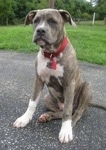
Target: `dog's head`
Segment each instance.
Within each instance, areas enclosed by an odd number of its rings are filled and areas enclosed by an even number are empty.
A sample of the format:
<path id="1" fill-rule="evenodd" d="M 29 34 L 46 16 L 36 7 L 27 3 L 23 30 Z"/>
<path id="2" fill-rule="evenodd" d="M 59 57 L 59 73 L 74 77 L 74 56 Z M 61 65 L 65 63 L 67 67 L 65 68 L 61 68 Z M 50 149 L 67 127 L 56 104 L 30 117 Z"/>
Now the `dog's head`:
<path id="1" fill-rule="evenodd" d="M 41 9 L 43 10 L 34 10 L 28 13 L 25 20 L 25 25 L 28 24 L 33 23 L 34 31 L 33 37 L 33 41 L 41 47 L 44 48 L 56 47 L 57 45 L 57 48 L 64 37 L 65 36 L 64 27 L 64 23 L 67 22 L 68 22 L 74 26 L 76 26 L 76 25 L 72 19 L 71 15 L 66 11 L 64 10 L 47 9 L 46 9 Z"/>

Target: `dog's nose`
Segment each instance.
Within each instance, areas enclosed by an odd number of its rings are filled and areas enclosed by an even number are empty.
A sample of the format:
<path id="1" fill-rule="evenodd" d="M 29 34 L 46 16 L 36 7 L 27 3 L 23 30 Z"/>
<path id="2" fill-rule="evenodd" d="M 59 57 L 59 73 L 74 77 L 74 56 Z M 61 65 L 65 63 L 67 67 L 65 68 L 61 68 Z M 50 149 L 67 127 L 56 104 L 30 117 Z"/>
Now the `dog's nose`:
<path id="1" fill-rule="evenodd" d="M 37 34 L 40 35 L 45 35 L 46 31 L 44 28 L 38 28 L 37 30 Z"/>

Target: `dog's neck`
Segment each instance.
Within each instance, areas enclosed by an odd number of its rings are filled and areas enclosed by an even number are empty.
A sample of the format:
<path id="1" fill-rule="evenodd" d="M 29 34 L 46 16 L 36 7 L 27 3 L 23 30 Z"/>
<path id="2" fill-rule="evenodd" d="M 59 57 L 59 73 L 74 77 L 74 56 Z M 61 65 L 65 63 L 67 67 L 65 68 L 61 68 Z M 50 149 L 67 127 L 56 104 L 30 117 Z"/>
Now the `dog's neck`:
<path id="1" fill-rule="evenodd" d="M 67 46 L 68 42 L 68 38 L 66 36 L 61 43 L 59 47 L 56 51 L 57 52 L 51 52 L 41 51 L 43 56 L 50 59 L 50 64 L 51 62 L 50 66 L 51 65 L 50 69 L 52 69 L 56 70 L 56 67 L 57 63 L 54 58 L 58 56 L 60 53 L 64 51 L 66 46 Z"/>

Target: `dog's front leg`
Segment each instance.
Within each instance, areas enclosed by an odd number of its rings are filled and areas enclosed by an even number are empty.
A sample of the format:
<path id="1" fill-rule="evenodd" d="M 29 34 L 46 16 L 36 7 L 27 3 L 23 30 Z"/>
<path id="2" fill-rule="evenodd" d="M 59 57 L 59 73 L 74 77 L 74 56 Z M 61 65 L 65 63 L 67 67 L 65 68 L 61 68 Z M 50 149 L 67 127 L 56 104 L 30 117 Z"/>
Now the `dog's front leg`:
<path id="1" fill-rule="evenodd" d="M 38 103 L 40 95 L 41 92 L 43 87 L 43 83 L 39 78 L 38 76 L 35 80 L 33 91 L 32 98 L 30 99 L 28 107 L 25 113 L 14 122 L 13 126 L 19 128 L 20 127 L 24 127 L 29 123 L 32 118 Z"/>
<path id="2" fill-rule="evenodd" d="M 75 83 L 73 80 L 71 83 L 64 88 L 64 99 L 65 97 L 64 102 L 64 108 L 63 112 L 62 125 L 59 135 L 59 139 L 61 143 L 67 143 L 73 140 L 72 127 L 72 113 L 73 101 L 74 97 Z"/>

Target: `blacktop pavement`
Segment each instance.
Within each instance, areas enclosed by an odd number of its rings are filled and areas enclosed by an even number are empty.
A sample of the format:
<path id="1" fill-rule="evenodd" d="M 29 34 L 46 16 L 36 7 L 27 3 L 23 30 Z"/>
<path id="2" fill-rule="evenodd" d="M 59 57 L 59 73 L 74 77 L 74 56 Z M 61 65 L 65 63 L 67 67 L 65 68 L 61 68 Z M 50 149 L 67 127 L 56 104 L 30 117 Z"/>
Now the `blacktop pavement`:
<path id="1" fill-rule="evenodd" d="M 25 128 L 17 129 L 13 127 L 13 123 L 15 119 L 23 114 L 27 108 L 29 99 L 32 91 L 32 87 L 34 79 L 34 62 L 37 54 L 28 54 L 18 53 L 14 52 L 0 51 L 0 150 L 60 150 L 106 150 L 106 111 L 98 108 L 90 107 L 86 111 L 81 119 L 73 130 L 74 138 L 72 142 L 67 144 L 61 144 L 58 139 L 58 136 L 61 125 L 61 120 L 56 120 L 43 124 L 38 122 L 38 118 L 42 112 L 45 112 L 45 109 L 43 105 L 43 98 L 48 89 L 44 88 L 36 113 L 35 113 L 32 121 Z M 95 65 L 83 62 L 79 62 L 80 70 L 82 75 L 84 79 L 92 83 L 93 89 L 93 102 L 101 105 L 106 106 L 106 66 Z"/>

